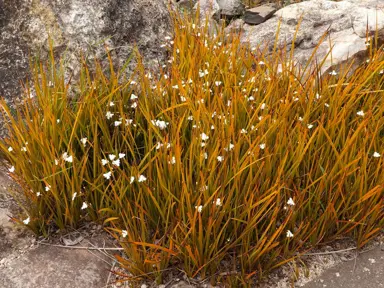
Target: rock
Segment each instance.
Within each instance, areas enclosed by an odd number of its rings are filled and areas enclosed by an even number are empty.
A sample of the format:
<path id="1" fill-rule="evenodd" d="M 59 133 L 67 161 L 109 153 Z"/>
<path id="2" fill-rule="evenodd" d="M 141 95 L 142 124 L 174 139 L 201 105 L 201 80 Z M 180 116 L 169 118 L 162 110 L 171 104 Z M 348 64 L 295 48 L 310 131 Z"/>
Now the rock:
<path id="1" fill-rule="evenodd" d="M 253 25 L 261 24 L 273 16 L 273 15 L 277 10 L 276 6 L 272 4 L 267 4 L 249 9 L 245 11 L 244 18 L 245 23 Z"/>
<path id="2" fill-rule="evenodd" d="M 191 11 L 197 2 L 199 0 L 179 0 L 181 1 L 176 1 L 180 10 L 184 10 Z"/>
<path id="3" fill-rule="evenodd" d="M 374 37 L 377 26 L 378 39 L 380 44 L 384 43 L 384 2 L 373 0 L 345 0 L 340 2 L 336 2 L 328 0 L 311 0 L 300 3 L 289 5 L 277 11 L 274 16 L 265 22 L 256 26 L 245 24 L 241 26 L 241 38 L 242 42 L 249 42 L 252 47 L 265 46 L 271 51 L 273 47 L 275 39 L 279 21 L 281 22 L 278 44 L 279 48 L 287 44 L 289 50 L 294 39 L 295 32 L 301 16 L 303 17 L 295 41 L 295 57 L 299 62 L 304 63 L 309 59 L 320 40 L 324 34 L 330 35 L 317 49 L 315 59 L 319 60 L 324 58 L 331 49 L 329 39 L 333 45 L 332 54 L 328 56 L 322 68 L 323 74 L 336 65 L 348 62 L 354 59 L 357 66 L 367 60 L 367 48 L 366 29 L 368 20 L 368 35 Z"/>
<path id="4" fill-rule="evenodd" d="M 196 12 L 199 7 L 200 9 L 200 17 L 204 22 L 207 16 L 208 18 L 209 19 L 213 19 L 218 20 L 219 18 L 220 8 L 216 0 L 199 0 L 195 5 L 193 9 L 194 9 Z"/>
<path id="5" fill-rule="evenodd" d="M 145 58 L 146 64 L 151 65 L 158 65 L 158 61 L 165 58 L 165 53 L 159 49 L 164 37 L 172 31 L 169 11 L 167 7 L 168 0 L 129 0 L 68 0 L 64 1 L 54 0 L 2 0 L 0 6 L 0 50 L 2 54 L 0 58 L 0 95 L 13 100 L 20 90 L 20 81 L 24 81 L 27 76 L 28 70 L 29 56 L 39 56 L 42 60 L 46 59 L 48 49 L 48 32 L 54 41 L 54 51 L 57 56 L 65 52 L 68 71 L 76 75 L 78 71 L 78 59 L 83 51 L 86 56 L 90 60 L 96 56 L 106 60 L 106 53 L 105 46 L 112 51 L 112 56 L 117 65 L 122 65 L 129 57 L 136 45 Z"/>
<path id="6" fill-rule="evenodd" d="M 241 32 L 245 23 L 243 19 L 240 18 L 230 22 L 230 24 L 224 29 L 226 29 L 226 33 L 233 33 L 237 34 Z"/>
<path id="7" fill-rule="evenodd" d="M 245 9 L 245 7 L 241 0 L 217 0 L 220 8 L 221 10 L 221 15 L 225 17 L 223 18 L 228 18 L 230 19 L 234 17 L 240 16 L 244 13 Z"/>
<path id="8" fill-rule="evenodd" d="M 65 249 L 49 246 L 41 246 L 6 262 L 6 267 L 0 268 L 0 287 L 5 288 L 27 287 L 54 288 L 87 287 L 104 287 L 110 268 L 103 260 L 108 261 L 109 259 L 105 257 L 95 256 L 85 250 L 75 250 Z"/>

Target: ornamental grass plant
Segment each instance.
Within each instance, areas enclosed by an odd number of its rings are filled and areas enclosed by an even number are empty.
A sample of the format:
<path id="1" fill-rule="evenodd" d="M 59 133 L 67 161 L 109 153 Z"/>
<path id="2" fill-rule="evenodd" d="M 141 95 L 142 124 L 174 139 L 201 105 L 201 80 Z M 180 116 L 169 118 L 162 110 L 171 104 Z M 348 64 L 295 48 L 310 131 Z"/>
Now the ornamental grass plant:
<path id="1" fill-rule="evenodd" d="M 136 53 L 137 69 L 127 77 L 125 67 L 114 67 L 112 59 L 107 69 L 96 61 L 90 64 L 83 60 L 79 80 L 67 80 L 62 61 L 57 62 L 52 54 L 48 63 L 33 62 L 31 82 L 26 83 L 24 102 L 13 111 L 4 99 L 0 103 L 10 136 L 0 144 L 11 175 L 21 186 L 21 192 L 14 195 L 25 212 L 18 220 L 37 234 L 47 235 L 52 230 L 79 226 L 84 221 L 99 221 L 119 240 L 126 257 L 117 257 L 129 276 L 138 279 L 154 279 L 160 283 L 171 269 L 185 272 L 187 276 L 235 286 L 249 285 L 263 278 L 269 271 L 288 262 L 314 247 L 333 240 L 348 237 L 355 240 L 359 249 L 382 230 L 384 223 L 384 79 L 384 52 L 371 43 L 368 62 L 354 71 L 345 65 L 339 71 L 320 75 L 321 64 L 298 67 L 292 60 L 292 54 L 276 48 L 270 53 L 260 47 L 251 47 L 241 44 L 238 36 L 225 37 L 221 29 L 214 35 L 208 36 L 208 25 L 175 16 L 174 35 L 165 38 L 162 47 L 168 54 L 168 61 L 155 72 L 146 70 Z"/>

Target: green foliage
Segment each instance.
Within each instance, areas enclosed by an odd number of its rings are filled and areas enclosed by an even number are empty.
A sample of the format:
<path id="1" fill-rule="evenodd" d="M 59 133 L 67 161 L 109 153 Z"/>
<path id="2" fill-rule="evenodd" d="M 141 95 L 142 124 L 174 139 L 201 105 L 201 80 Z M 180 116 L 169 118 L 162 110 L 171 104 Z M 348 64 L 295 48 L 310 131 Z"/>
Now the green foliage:
<path id="1" fill-rule="evenodd" d="M 353 237 L 360 248 L 376 235 L 384 225 L 384 130 L 383 79 L 384 59 L 382 51 L 371 51 L 371 61 L 350 74 L 348 66 L 338 74 L 319 76 L 315 67 L 297 68 L 284 51 L 276 51 L 269 55 L 258 47 L 252 49 L 241 45 L 237 36 L 225 40 L 222 33 L 208 38 L 207 28 L 176 17 L 174 39 L 166 39 L 165 43 L 170 59 L 158 74 L 146 71 L 139 61 L 136 71 L 127 80 L 123 69 L 115 69 L 111 63 L 107 72 L 96 62 L 93 73 L 83 62 L 80 81 L 66 82 L 63 67 L 54 63 L 53 55 L 47 68 L 37 62 L 33 68 L 33 83 L 27 84 L 25 101 L 13 117 L 5 101 L 0 102 L 8 122 L 9 136 L 0 146 L 14 170 L 11 174 L 23 188 L 23 194 L 18 195 L 26 216 L 22 218 L 35 233 L 47 233 L 50 227 L 76 226 L 85 219 L 103 221 L 109 232 L 118 238 L 128 257 L 118 259 L 132 274 L 161 280 L 165 269 L 176 266 L 191 277 L 210 278 L 212 282 L 223 281 L 245 285 L 314 246 L 344 236 Z M 228 272 L 228 276 L 219 276 L 218 270 Z M 32 91 L 36 97 L 30 98 Z"/>

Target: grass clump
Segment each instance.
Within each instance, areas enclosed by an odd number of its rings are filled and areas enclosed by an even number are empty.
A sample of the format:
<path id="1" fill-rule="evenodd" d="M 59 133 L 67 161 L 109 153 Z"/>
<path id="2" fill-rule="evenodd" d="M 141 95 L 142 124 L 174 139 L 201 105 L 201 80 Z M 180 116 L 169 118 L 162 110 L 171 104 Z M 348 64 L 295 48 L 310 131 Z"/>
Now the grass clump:
<path id="1" fill-rule="evenodd" d="M 9 136 L 0 146 L 9 163 L 12 176 L 21 185 L 23 194 L 16 196 L 27 215 L 19 219 L 36 233 L 46 235 L 51 227 L 63 229 L 68 226 L 77 226 L 84 220 L 103 221 L 106 228 L 119 240 L 128 258 L 117 258 L 130 273 L 161 281 L 168 268 L 176 267 L 191 277 L 210 278 L 213 283 L 225 282 L 244 285 L 261 278 L 269 271 L 291 260 L 302 252 L 322 243 L 343 237 L 352 237 L 361 248 L 383 228 L 384 220 L 384 132 L 383 77 L 384 59 L 382 50 L 372 52 L 371 61 L 351 74 L 347 66 L 336 75 L 318 76 L 317 69 L 300 71 L 283 51 L 275 51 L 269 56 L 261 49 L 242 46 L 238 38 L 225 39 L 221 32 L 211 37 L 207 36 L 207 27 L 176 18 L 174 39 L 166 38 L 163 47 L 169 54 L 169 61 L 156 73 L 147 72 L 139 61 L 135 72 L 127 79 L 123 68 L 115 69 L 112 64 L 106 70 L 96 62 L 92 73 L 84 62 L 79 81 L 65 82 L 64 69 L 55 63 L 52 55 L 50 65 L 34 64 L 32 82 L 26 85 L 26 100 L 13 116 L 5 100 L 1 102 L 3 113 L 8 122 Z"/>

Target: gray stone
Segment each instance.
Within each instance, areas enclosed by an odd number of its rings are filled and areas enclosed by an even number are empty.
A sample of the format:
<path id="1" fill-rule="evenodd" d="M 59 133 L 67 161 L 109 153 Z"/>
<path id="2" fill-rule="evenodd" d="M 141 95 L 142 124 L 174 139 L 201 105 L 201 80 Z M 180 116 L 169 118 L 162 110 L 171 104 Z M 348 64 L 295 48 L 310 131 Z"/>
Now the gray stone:
<path id="1" fill-rule="evenodd" d="M 263 5 L 246 10 L 245 14 L 244 15 L 244 19 L 245 23 L 253 25 L 261 24 L 273 16 L 273 15 L 277 10 L 276 6 L 272 4 L 267 4 Z"/>
<path id="2" fill-rule="evenodd" d="M 245 24 L 236 26 L 241 27 L 241 38 L 242 42 L 249 42 L 252 47 L 265 46 L 271 51 L 273 47 L 279 22 L 280 21 L 280 31 L 278 37 L 278 46 L 282 48 L 286 43 L 289 50 L 294 39 L 295 46 L 295 57 L 299 62 L 304 63 L 309 60 L 315 48 L 318 44 L 323 35 L 327 35 L 326 40 L 318 48 L 315 54 L 314 60 L 323 60 L 333 45 L 332 52 L 326 59 L 321 69 L 324 74 L 337 65 L 351 61 L 353 59 L 356 66 L 367 60 L 366 29 L 368 20 L 368 34 L 373 38 L 377 30 L 379 44 L 384 43 L 384 2 L 375 0 L 345 0 L 340 2 L 336 2 L 328 0 L 311 0 L 300 3 L 289 5 L 277 11 L 274 16 L 265 22 L 256 26 Z M 300 17 L 303 17 L 296 38 L 294 37 L 297 26 L 300 21 Z M 227 31 L 230 32 L 230 26 Z"/>
<path id="3" fill-rule="evenodd" d="M 111 267 L 86 250 L 75 250 L 65 249 L 49 246 L 40 246 L 5 262 L 0 269 L 0 287 L 5 288 L 61 288 L 84 287 L 104 287 Z"/>
<path id="4" fill-rule="evenodd" d="M 180 10 L 184 10 L 191 11 L 197 2 L 199 0 L 179 0 L 181 1 L 176 1 L 178 5 L 178 7 Z"/>
<path id="5" fill-rule="evenodd" d="M 234 20 L 230 22 L 230 24 L 224 29 L 226 29 L 226 33 L 233 33 L 237 34 L 241 32 L 242 32 L 243 27 L 245 23 L 243 19 L 239 18 L 239 19 Z"/>
<path id="6" fill-rule="evenodd" d="M 241 0 L 218 0 L 218 3 L 221 10 L 221 15 L 228 18 L 231 18 L 242 15 L 245 11 L 245 7 Z"/>
<path id="7" fill-rule="evenodd" d="M 209 18 L 207 19 L 213 19 L 218 20 L 219 18 L 220 8 L 216 0 L 199 0 L 195 5 L 193 9 L 196 11 L 196 10 L 200 8 L 200 17 L 204 22 L 207 17 Z"/>
<path id="8" fill-rule="evenodd" d="M 84 287 L 105 287 L 109 273 L 111 258 L 99 252 L 95 251 L 90 252 L 84 249 L 71 249 L 54 247 L 45 245 L 38 246 L 33 234 L 23 226 L 17 224 L 9 217 L 18 217 L 18 210 L 15 202 L 10 195 L 10 191 L 15 191 L 20 189 L 4 171 L 4 167 L 0 167 L 0 288 L 61 288 Z M 101 247 L 104 245 L 108 247 L 114 247 L 110 239 L 100 232 L 97 236 L 91 238 L 89 237 L 80 243 L 80 246 L 88 246 L 90 241 L 97 247 Z"/>
<path id="9" fill-rule="evenodd" d="M 118 0 L 0 0 L 0 95 L 4 96 L 9 99 L 14 99 L 20 90 L 20 82 L 26 79 L 28 71 L 29 56 L 39 56 L 42 60 L 46 59 L 49 50 L 48 39 L 49 33 L 54 42 L 54 51 L 56 55 L 61 55 L 65 52 L 68 71 L 76 75 L 78 71 L 78 63 L 81 53 L 87 54 L 87 59 L 91 60 L 96 56 L 106 60 L 106 47 L 113 52 L 112 57 L 120 67 L 128 59 L 136 45 L 145 58 L 146 64 L 156 66 L 161 59 L 165 59 L 165 53 L 159 47 L 166 35 L 172 32 L 171 23 L 168 7 L 168 0 L 132 0 L 128 1 Z"/>
<path id="10" fill-rule="evenodd" d="M 354 258 L 348 261 L 343 262 L 329 269 L 305 285 L 304 288 L 321 288 L 326 287 L 339 288 L 350 287 L 348 288 L 375 287 L 384 287 L 383 278 L 384 280 L 384 253 L 378 246 L 368 252 L 356 255 L 356 261 Z"/>

